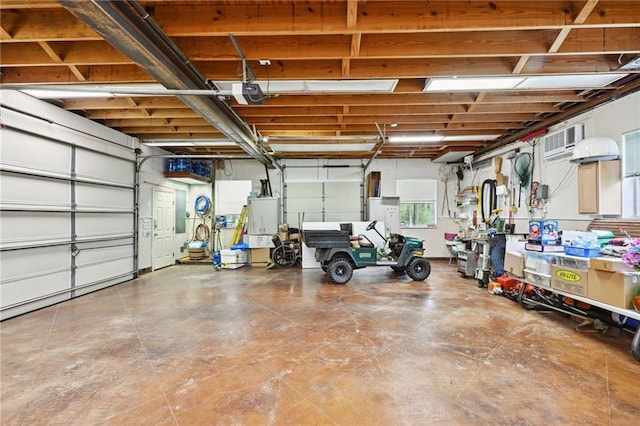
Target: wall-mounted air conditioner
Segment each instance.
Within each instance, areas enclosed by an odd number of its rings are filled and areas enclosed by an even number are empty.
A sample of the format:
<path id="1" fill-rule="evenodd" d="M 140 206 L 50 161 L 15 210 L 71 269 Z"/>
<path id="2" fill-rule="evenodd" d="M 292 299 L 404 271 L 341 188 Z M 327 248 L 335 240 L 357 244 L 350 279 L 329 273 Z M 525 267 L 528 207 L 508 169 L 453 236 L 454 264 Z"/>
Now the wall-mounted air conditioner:
<path id="1" fill-rule="evenodd" d="M 579 124 L 566 128 L 562 129 L 546 135 L 542 140 L 543 146 L 543 156 L 545 160 L 553 160 L 570 156 L 576 143 L 582 140 L 584 136 L 584 124 Z"/>

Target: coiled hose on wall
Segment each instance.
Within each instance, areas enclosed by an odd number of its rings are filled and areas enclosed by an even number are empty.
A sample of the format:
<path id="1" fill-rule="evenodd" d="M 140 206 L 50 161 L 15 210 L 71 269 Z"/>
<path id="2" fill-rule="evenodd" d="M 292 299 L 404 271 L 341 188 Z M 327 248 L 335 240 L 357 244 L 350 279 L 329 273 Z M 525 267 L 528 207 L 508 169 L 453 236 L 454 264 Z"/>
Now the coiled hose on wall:
<path id="1" fill-rule="evenodd" d="M 203 219 L 203 223 L 199 224 L 195 229 L 194 228 L 192 241 L 202 241 L 208 243 L 211 236 L 211 232 L 209 226 L 204 222 L 205 216 L 210 213 L 211 207 L 211 202 L 210 198 L 205 195 L 199 195 L 195 200 L 194 205 L 194 209 L 197 215 Z M 195 220 L 194 225 L 195 227 Z"/>
<path id="2" fill-rule="evenodd" d="M 492 179 L 487 179 L 482 183 L 481 192 L 481 217 L 482 221 L 486 223 L 486 220 L 490 218 L 493 210 L 497 208 L 497 200 L 496 187 L 497 181 Z"/>

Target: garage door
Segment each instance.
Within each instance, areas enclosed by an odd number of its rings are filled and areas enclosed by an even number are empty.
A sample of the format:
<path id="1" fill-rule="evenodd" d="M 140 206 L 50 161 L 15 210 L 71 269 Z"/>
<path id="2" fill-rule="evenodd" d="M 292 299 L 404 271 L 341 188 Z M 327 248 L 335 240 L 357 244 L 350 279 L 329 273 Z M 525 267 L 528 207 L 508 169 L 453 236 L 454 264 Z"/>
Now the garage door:
<path id="1" fill-rule="evenodd" d="M 362 168 L 358 166 L 346 167 L 290 166 L 289 163 L 285 169 L 285 213 L 284 218 L 290 226 L 297 226 L 304 216 L 304 221 L 310 222 L 357 221 L 362 220 L 363 199 Z"/>
<path id="2" fill-rule="evenodd" d="M 28 105 L 6 103 L 3 95 L 0 168 L 1 178 L 1 210 L 2 214 L 0 252 L 2 267 L 0 274 L 1 318 L 4 319 L 130 279 L 134 276 L 134 193 L 135 155 L 132 150 L 87 134 L 81 130 L 66 127 L 30 114 Z"/>

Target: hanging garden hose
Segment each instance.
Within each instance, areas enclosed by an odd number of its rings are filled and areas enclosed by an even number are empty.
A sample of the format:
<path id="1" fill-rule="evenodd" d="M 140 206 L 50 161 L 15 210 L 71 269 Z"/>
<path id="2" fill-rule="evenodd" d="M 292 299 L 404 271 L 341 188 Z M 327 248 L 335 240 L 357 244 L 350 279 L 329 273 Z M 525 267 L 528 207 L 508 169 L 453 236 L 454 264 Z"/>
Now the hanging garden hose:
<path id="1" fill-rule="evenodd" d="M 205 195 L 199 195 L 196 199 L 194 205 L 194 209 L 197 215 L 204 221 L 195 228 L 195 220 L 194 225 L 193 236 L 191 242 L 197 241 L 205 243 L 208 245 L 210 239 L 211 233 L 209 226 L 204 222 L 206 216 L 210 213 L 211 207 L 211 202 L 210 198 Z"/>
<path id="2" fill-rule="evenodd" d="M 210 212 L 211 208 L 211 200 L 205 195 L 199 195 L 196 199 L 194 205 L 195 212 L 201 217 L 206 216 Z"/>
<path id="3" fill-rule="evenodd" d="M 204 223 L 202 223 L 197 226 L 194 232 L 194 240 L 199 241 L 208 242 L 210 238 L 210 228 Z"/>

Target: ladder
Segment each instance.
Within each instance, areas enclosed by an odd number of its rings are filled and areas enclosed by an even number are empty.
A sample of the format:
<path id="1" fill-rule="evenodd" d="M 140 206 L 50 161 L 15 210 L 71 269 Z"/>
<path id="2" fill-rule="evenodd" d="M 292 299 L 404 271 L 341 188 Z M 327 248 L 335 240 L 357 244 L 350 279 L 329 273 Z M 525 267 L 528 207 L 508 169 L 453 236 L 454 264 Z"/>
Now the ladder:
<path id="1" fill-rule="evenodd" d="M 231 246 L 235 245 L 241 241 L 246 222 L 247 218 L 247 207 L 248 206 L 244 205 L 241 211 L 240 217 L 237 224 L 231 240 Z"/>

